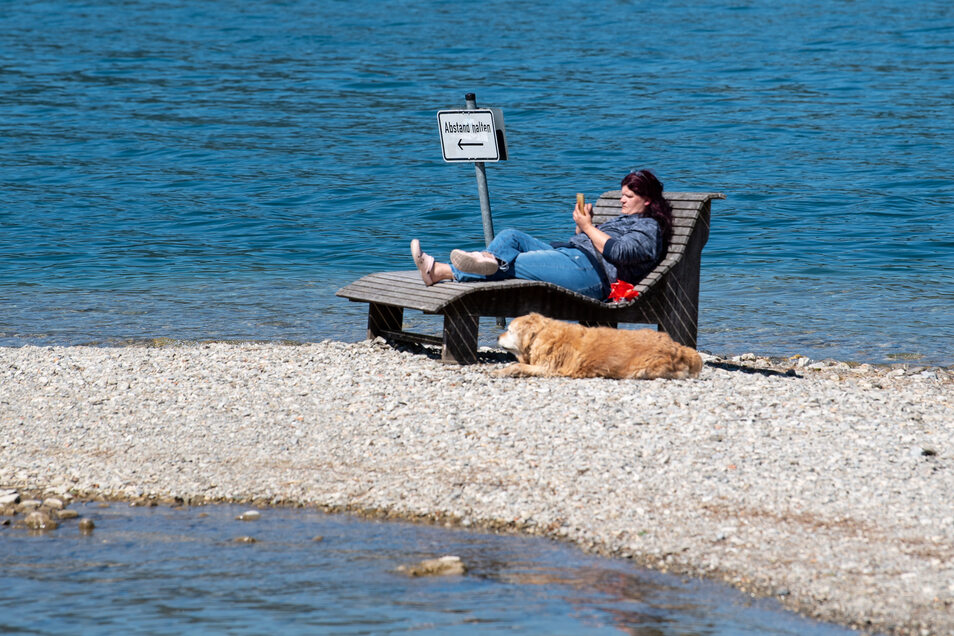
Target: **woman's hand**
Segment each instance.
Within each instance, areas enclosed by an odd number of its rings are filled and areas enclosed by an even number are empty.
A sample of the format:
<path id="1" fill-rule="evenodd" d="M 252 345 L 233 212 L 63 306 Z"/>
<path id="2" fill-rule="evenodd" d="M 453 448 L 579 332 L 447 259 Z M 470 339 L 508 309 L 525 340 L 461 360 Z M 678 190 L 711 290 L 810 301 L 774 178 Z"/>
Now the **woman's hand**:
<path id="1" fill-rule="evenodd" d="M 584 209 L 580 210 L 579 206 L 575 206 L 573 212 L 573 218 L 576 225 L 576 233 L 585 232 L 588 227 L 593 227 L 592 214 L 592 204 L 585 204 Z"/>
<path id="2" fill-rule="evenodd" d="M 610 237 L 595 226 L 593 222 L 592 209 L 592 204 L 586 204 L 581 212 L 578 206 L 574 208 L 573 218 L 577 226 L 576 232 L 586 234 L 591 240 L 597 251 L 602 254 L 605 243 Z"/>

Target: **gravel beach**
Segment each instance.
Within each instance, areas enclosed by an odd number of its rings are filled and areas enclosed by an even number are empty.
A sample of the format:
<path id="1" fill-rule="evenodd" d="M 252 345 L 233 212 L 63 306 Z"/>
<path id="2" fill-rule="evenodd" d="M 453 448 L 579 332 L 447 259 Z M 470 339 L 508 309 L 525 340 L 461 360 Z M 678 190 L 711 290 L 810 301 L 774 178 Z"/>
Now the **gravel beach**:
<path id="1" fill-rule="evenodd" d="M 303 344 L 214 343 L 163 346 L 0 348 L 0 486 L 78 497 L 293 504 L 548 535 L 665 571 L 722 580 L 751 593 L 778 597 L 785 606 L 810 616 L 878 633 L 954 634 L 954 369 L 861 365 L 803 359 L 768 360 L 750 354 L 728 360 L 708 356 L 699 379 L 640 381 L 494 378 L 490 373 L 507 361 L 501 353 L 485 350 L 483 363 L 466 367 L 444 366 L 431 352 L 398 350 L 379 342 Z"/>

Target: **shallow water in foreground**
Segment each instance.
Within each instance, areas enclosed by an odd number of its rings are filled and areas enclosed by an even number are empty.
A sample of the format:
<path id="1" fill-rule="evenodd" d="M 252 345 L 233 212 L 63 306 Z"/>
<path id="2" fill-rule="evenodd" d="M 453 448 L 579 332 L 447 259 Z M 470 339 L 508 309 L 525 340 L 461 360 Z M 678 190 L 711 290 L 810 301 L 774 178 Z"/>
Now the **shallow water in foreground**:
<path id="1" fill-rule="evenodd" d="M 852 631 L 811 621 L 780 609 L 774 600 L 754 600 L 722 585 L 641 570 L 622 560 L 602 558 L 547 539 L 501 535 L 391 521 L 377 522 L 301 509 L 264 509 L 256 522 L 234 519 L 248 508 L 226 505 L 174 509 L 88 503 L 70 506 L 97 525 L 91 535 L 81 535 L 76 520 L 65 521 L 58 530 L 44 535 L 9 527 L 0 530 L 0 633 L 230 633 L 234 634 L 293 633 L 378 634 L 410 632 L 441 634 L 571 634 L 842 635 Z M 395 571 L 398 566 L 447 554 L 458 555 L 470 568 L 465 576 L 410 578 Z M 240 536 L 253 536 L 257 543 L 235 543 Z"/>

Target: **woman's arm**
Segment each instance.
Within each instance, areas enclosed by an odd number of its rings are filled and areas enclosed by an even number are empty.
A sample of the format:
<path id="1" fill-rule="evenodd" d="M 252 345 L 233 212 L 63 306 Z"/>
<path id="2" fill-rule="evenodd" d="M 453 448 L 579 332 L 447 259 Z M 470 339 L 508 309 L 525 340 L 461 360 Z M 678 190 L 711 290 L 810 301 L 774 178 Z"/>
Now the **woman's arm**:
<path id="1" fill-rule="evenodd" d="M 604 258 L 618 267 L 658 261 L 661 256 L 659 252 L 659 232 L 658 223 L 651 219 L 640 223 L 618 238 L 612 237 L 604 243 L 601 253 Z"/>

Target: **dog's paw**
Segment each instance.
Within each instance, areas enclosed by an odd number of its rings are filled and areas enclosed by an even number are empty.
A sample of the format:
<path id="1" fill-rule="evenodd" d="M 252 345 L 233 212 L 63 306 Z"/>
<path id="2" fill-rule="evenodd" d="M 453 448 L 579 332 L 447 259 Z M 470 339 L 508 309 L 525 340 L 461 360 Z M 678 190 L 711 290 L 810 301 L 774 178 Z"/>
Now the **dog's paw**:
<path id="1" fill-rule="evenodd" d="M 491 375 L 495 377 L 519 377 L 515 372 L 519 370 L 515 368 L 519 366 L 518 364 L 512 364 L 505 367 L 499 368 L 493 371 Z"/>
<path id="2" fill-rule="evenodd" d="M 515 363 L 496 370 L 492 374 L 497 377 L 548 377 L 550 374 L 546 368 L 538 366 L 520 363 Z"/>

